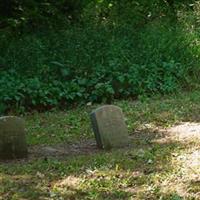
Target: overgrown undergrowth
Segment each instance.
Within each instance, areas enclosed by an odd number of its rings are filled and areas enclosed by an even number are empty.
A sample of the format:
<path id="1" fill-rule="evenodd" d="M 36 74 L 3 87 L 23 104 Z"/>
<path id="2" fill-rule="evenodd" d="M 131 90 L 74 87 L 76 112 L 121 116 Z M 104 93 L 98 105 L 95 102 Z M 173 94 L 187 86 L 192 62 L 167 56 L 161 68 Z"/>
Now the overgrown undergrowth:
<path id="1" fill-rule="evenodd" d="M 199 83 L 199 30 L 198 26 L 199 12 L 199 6 L 198 1 L 192 8 L 178 6 L 176 19 L 167 14 L 164 7 L 159 10 L 153 3 L 149 8 L 147 2 L 145 1 L 137 6 L 135 4 L 124 7 L 121 17 L 114 15 L 114 11 L 100 19 L 92 19 L 88 16 L 95 14 L 87 11 L 84 22 L 64 26 L 58 29 L 51 29 L 34 31 L 17 35 L 2 31 L 0 38 L 0 108 L 1 112 L 6 112 L 12 110 L 17 110 L 21 111 L 34 109 L 41 110 L 46 110 L 55 107 L 65 108 L 71 105 L 84 104 L 90 102 L 110 102 L 114 99 L 136 98 L 139 96 L 148 96 L 156 94 L 162 94 L 173 93 L 182 90 L 188 90 L 196 87 Z M 136 19 L 130 11 L 131 7 L 138 14 Z M 98 17 L 104 8 L 99 9 Z"/>

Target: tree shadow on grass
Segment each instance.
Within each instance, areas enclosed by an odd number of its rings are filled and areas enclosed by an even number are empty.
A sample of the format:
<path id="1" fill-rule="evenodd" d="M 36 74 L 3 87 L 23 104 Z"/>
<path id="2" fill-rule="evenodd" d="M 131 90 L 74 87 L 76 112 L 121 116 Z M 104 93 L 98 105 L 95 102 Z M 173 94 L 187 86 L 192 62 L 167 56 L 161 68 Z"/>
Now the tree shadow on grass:
<path id="1" fill-rule="evenodd" d="M 167 178 L 170 183 L 171 179 L 171 175 L 176 175 L 176 166 L 173 161 L 174 155 L 181 149 L 186 147 L 178 141 L 173 141 L 170 136 L 166 131 L 162 131 L 150 129 L 138 131 L 130 136 L 132 142 L 129 147 L 121 149 L 114 149 L 109 151 L 99 150 L 94 145 L 94 141 L 87 142 L 83 144 L 79 145 L 72 144 L 70 151 L 65 154 L 56 152 L 50 149 L 53 153 L 48 156 L 41 151 L 40 155 L 30 157 L 26 160 L 14 162 L 1 163 L 0 168 L 1 186 L 0 195 L 10 200 L 16 196 L 16 199 L 80 199 L 129 199 L 133 198 L 140 199 L 157 199 L 161 197 L 164 199 L 176 199 L 175 196 L 179 197 L 181 195 L 172 190 L 166 193 L 162 191 L 163 187 L 161 183 Z M 91 144 L 91 148 L 88 149 L 88 144 Z M 54 146 L 50 148 L 57 149 Z M 83 150 L 87 147 L 87 151 Z M 77 149 L 75 152 L 73 148 Z M 22 177 L 27 176 L 27 178 Z M 59 184 L 64 182 L 64 184 Z"/>
<path id="2" fill-rule="evenodd" d="M 60 159 L 72 156 L 87 155 L 89 155 L 99 153 L 109 152 L 110 151 L 103 150 L 98 148 L 96 144 L 95 139 L 90 139 L 86 140 L 82 140 L 78 142 L 74 143 L 63 143 L 52 145 L 38 145 L 30 146 L 29 149 L 29 160 L 40 158 L 44 158 L 46 159 L 51 158 L 55 158 Z M 163 140 L 163 143 L 169 142 L 170 139 L 166 131 L 157 130 L 153 129 L 144 129 L 139 131 L 135 131 L 133 134 L 129 136 L 130 138 L 130 145 L 126 145 L 128 146 L 120 149 L 122 150 L 124 149 L 128 149 L 132 148 L 137 149 L 141 147 L 145 147 L 150 145 L 154 143 L 159 140 Z"/>

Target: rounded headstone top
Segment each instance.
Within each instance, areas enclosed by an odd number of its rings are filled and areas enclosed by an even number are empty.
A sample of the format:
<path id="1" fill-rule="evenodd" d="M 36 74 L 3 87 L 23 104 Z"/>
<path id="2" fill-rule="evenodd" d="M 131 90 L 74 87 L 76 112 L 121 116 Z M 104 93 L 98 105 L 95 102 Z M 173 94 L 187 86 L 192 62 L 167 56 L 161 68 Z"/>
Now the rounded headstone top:
<path id="1" fill-rule="evenodd" d="M 4 121 L 11 119 L 15 119 L 22 120 L 22 118 L 15 116 L 2 116 L 1 115 L 0 120 L 6 120 Z"/>
<path id="2" fill-rule="evenodd" d="M 14 116 L 2 116 L 4 117 L 0 117 L 0 123 L 4 123 L 5 124 L 10 123 L 14 123 L 23 124 L 24 126 L 24 120 L 22 118 Z"/>
<path id="3" fill-rule="evenodd" d="M 0 126 L 2 130 L 9 130 L 9 132 L 20 130 L 19 132 L 25 128 L 25 122 L 22 118 L 14 116 L 3 116 L 5 117 L 0 117 Z M 1 129 L 0 132 L 1 134 Z"/>
<path id="4" fill-rule="evenodd" d="M 91 115 L 93 113 L 100 112 L 104 110 L 108 111 L 113 110 L 117 110 L 121 112 L 122 112 L 122 109 L 120 107 L 113 105 L 105 105 L 101 106 L 92 111 Z"/>

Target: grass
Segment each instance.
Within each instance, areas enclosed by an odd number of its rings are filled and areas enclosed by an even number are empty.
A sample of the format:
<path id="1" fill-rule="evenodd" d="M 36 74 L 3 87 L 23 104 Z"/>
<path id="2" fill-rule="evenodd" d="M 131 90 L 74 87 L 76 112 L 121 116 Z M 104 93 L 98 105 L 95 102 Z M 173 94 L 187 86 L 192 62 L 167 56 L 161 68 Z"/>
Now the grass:
<path id="1" fill-rule="evenodd" d="M 197 90 L 196 92 L 191 92 L 190 95 L 186 93 L 164 97 L 157 96 L 153 98 L 149 98 L 141 97 L 139 101 L 127 101 L 123 100 L 114 102 L 114 104 L 122 108 L 123 110 L 130 134 L 134 133 L 135 130 L 147 129 L 145 128 L 149 127 L 153 128 L 158 126 L 163 127 L 168 127 L 177 123 L 181 121 L 187 121 L 198 122 L 200 119 L 199 113 L 200 105 L 199 100 L 200 94 Z M 33 113 L 29 115 L 25 116 L 27 124 L 28 134 L 28 140 L 31 145 L 36 144 L 54 144 L 59 143 L 64 141 L 71 142 L 77 141 L 77 140 L 93 138 L 93 135 L 90 123 L 89 115 L 92 110 L 100 105 L 95 105 L 87 106 L 78 107 L 78 108 L 67 111 L 55 111 L 43 113 Z"/>
<path id="2" fill-rule="evenodd" d="M 175 138 L 173 134 L 169 136 L 166 132 L 171 127 L 183 122 L 194 122 L 198 124 L 200 119 L 199 115 L 200 105 L 200 91 L 195 91 L 186 93 L 162 97 L 156 97 L 151 99 L 142 97 L 139 101 L 116 101 L 114 103 L 123 109 L 131 138 L 133 142 L 133 147 L 108 151 L 84 152 L 80 152 L 70 155 L 65 155 L 61 157 L 52 156 L 46 157 L 35 157 L 20 161 L 5 162 L 0 164 L 0 199 L 42 199 L 54 200 L 61 199 L 85 199 L 90 200 L 99 199 L 113 200 L 120 199 L 164 199 L 168 200 L 193 199 L 199 199 L 200 195 L 199 175 L 200 143 L 194 136 L 183 140 Z M 41 145 L 52 146 L 64 142 L 68 145 L 93 139 L 93 134 L 90 125 L 88 114 L 99 105 L 93 105 L 91 106 L 83 106 L 76 109 L 65 111 L 53 111 L 45 113 L 33 113 L 25 116 L 27 128 L 27 136 L 29 148 L 36 147 Z"/>

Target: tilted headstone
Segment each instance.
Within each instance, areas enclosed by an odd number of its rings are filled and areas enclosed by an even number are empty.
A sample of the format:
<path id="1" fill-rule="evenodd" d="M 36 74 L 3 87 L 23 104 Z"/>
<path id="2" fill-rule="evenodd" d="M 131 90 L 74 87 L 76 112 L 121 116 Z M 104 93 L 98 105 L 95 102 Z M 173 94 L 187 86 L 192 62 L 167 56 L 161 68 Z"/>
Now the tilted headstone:
<path id="1" fill-rule="evenodd" d="M 0 117 L 0 159 L 7 160 L 5 159 L 10 159 L 23 158 L 27 157 L 27 147 L 25 135 L 25 125 L 24 120 L 23 120 L 20 118 L 12 116 L 7 116 L 5 117 Z"/>
<path id="2" fill-rule="evenodd" d="M 123 147 L 128 145 L 129 143 L 128 132 L 127 127 L 125 123 L 123 114 L 121 108 L 111 105 L 106 105 L 99 108 L 98 108 L 91 113 L 91 117 L 92 125 L 95 136 L 96 141 L 99 148 L 103 148 L 108 149 L 118 147 Z"/>

